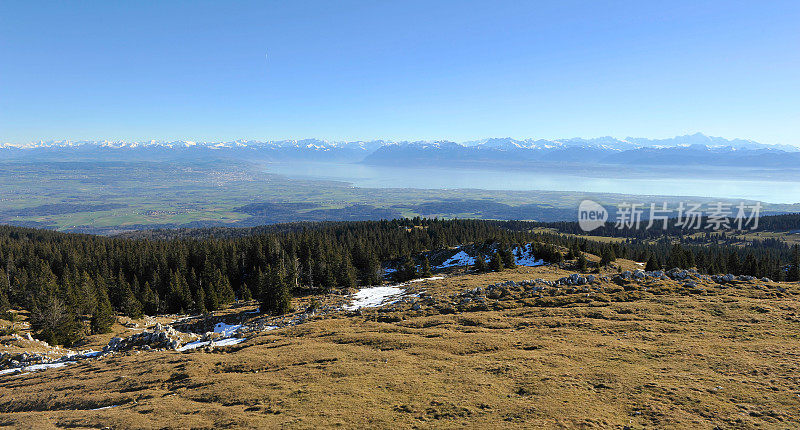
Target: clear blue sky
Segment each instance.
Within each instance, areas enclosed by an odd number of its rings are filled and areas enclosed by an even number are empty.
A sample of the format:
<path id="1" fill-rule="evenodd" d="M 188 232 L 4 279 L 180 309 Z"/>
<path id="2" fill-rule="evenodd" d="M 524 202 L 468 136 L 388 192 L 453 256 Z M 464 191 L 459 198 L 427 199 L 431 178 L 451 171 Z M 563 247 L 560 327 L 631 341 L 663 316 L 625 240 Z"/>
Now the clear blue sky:
<path id="1" fill-rule="evenodd" d="M 615 136 L 665 137 L 699 131 L 714 135 L 800 145 L 800 2 L 676 1 L 582 2 L 360 1 L 107 2 L 47 2 L 3 0 L 0 4 L 0 142 L 19 143 L 42 139 L 205 140 L 306 138 L 351 139 L 467 139 L 504 136 L 537 138 Z"/>

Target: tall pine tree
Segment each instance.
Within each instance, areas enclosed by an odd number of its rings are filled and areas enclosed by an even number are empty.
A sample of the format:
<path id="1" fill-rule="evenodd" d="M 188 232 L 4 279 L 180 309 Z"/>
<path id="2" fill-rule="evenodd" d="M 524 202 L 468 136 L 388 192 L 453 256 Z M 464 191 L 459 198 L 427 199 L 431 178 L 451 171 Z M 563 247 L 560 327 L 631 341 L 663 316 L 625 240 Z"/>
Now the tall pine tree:
<path id="1" fill-rule="evenodd" d="M 800 281 L 800 250 L 797 244 L 795 244 L 792 251 L 792 263 L 787 274 L 786 280 L 790 282 L 796 282 Z"/>
<path id="2" fill-rule="evenodd" d="M 111 328 L 115 320 L 110 301 L 107 294 L 103 289 L 99 289 L 96 294 L 96 307 L 92 315 L 90 323 L 91 333 L 96 334 L 107 333 L 111 331 Z"/>

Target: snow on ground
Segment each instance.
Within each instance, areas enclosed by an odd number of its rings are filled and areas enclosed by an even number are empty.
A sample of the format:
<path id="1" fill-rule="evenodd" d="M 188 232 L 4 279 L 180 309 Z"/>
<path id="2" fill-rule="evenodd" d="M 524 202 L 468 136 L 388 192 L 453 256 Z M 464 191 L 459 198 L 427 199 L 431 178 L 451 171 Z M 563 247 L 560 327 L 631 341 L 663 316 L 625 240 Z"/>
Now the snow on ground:
<path id="1" fill-rule="evenodd" d="M 65 357 L 69 359 L 78 359 L 91 358 L 98 357 L 104 353 L 101 351 L 88 350 L 83 352 L 73 353 L 67 354 Z"/>
<path id="2" fill-rule="evenodd" d="M 373 287 L 364 288 L 352 295 L 352 302 L 348 305 L 343 306 L 343 309 L 350 311 L 368 307 L 375 307 L 390 303 L 398 299 L 405 293 L 404 289 L 398 286 L 377 286 Z"/>
<path id="3" fill-rule="evenodd" d="M 19 372 L 32 372 L 44 370 L 51 368 L 59 368 L 65 366 L 69 364 L 75 364 L 75 361 L 65 361 L 59 362 L 38 364 L 17 368 L 0 370 L 0 375 Z"/>
<path id="4" fill-rule="evenodd" d="M 462 250 L 452 256 L 436 268 L 445 268 L 457 266 L 470 266 L 475 264 L 475 258 L 470 256 L 464 251 Z"/>
<path id="5" fill-rule="evenodd" d="M 105 406 L 92 409 L 89 410 L 91 411 L 97 411 L 109 409 L 121 406 L 119 405 L 108 405 L 110 406 Z"/>
<path id="6" fill-rule="evenodd" d="M 514 251 L 516 265 L 521 266 L 533 267 L 543 265 L 545 264 L 545 260 L 537 259 L 531 253 L 531 244 L 527 244 L 522 248 L 517 247 Z"/>
<path id="7" fill-rule="evenodd" d="M 245 341 L 247 338 L 236 338 L 232 337 L 236 331 L 240 329 L 243 325 L 231 325 L 223 323 L 217 323 L 214 328 L 214 332 L 221 334 L 222 338 L 211 341 L 196 341 L 188 343 L 177 349 L 178 352 L 186 351 L 210 345 L 219 346 L 229 346 L 238 344 Z M 8 369 L 0 370 L 0 375 L 10 374 L 20 372 L 33 372 L 53 368 L 59 368 L 67 365 L 77 363 L 73 360 L 95 358 L 103 355 L 103 351 L 97 351 L 90 350 L 77 353 L 71 353 L 61 359 L 70 361 L 62 361 L 32 365 Z M 268 326 L 266 330 L 276 329 L 278 326 Z"/>
<path id="8" fill-rule="evenodd" d="M 433 280 L 438 280 L 445 279 L 445 276 L 434 276 L 432 277 L 416 279 L 409 281 L 411 283 L 421 282 Z"/>
<path id="9" fill-rule="evenodd" d="M 213 343 L 214 346 L 229 346 L 238 344 L 243 342 L 247 339 L 243 338 L 226 338 L 212 341 L 196 341 L 188 343 L 178 348 L 177 351 L 180 352 L 186 351 L 210 345 Z"/>
<path id="10" fill-rule="evenodd" d="M 216 346 L 229 346 L 238 344 L 243 342 L 247 339 L 243 338 L 224 338 L 226 339 L 216 340 L 212 343 Z"/>
<path id="11" fill-rule="evenodd" d="M 219 333 L 223 335 L 223 337 L 231 337 L 238 330 L 243 326 L 241 324 L 237 325 L 230 325 L 220 322 L 215 325 L 213 330 L 215 333 Z"/>
<path id="12" fill-rule="evenodd" d="M 177 349 L 178 352 L 181 352 L 190 350 L 206 346 L 210 344 L 210 341 L 193 341 L 195 342 L 190 342 L 178 348 Z"/>
<path id="13" fill-rule="evenodd" d="M 518 266 L 524 266 L 533 267 L 546 264 L 544 260 L 538 259 L 531 255 L 531 244 L 526 244 L 525 246 L 514 249 L 515 261 Z M 452 256 L 436 268 L 440 269 L 457 266 L 471 266 L 475 264 L 475 257 L 469 255 L 464 251 L 462 250 Z M 489 261 L 490 257 L 484 256 L 485 261 Z"/>
<path id="14" fill-rule="evenodd" d="M 211 341 L 196 341 L 190 342 L 178 348 L 177 351 L 181 352 L 211 345 L 218 346 L 231 346 L 245 341 L 245 338 L 238 338 L 230 337 L 243 326 L 241 325 L 230 325 L 222 322 L 215 324 L 213 331 L 222 335 L 223 338 Z"/>

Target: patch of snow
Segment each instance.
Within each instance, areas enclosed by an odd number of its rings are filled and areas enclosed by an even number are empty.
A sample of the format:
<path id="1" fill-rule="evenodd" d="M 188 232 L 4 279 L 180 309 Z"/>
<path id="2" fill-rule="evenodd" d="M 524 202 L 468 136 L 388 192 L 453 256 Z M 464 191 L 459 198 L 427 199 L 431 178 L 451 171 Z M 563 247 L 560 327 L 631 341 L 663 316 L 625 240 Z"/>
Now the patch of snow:
<path id="1" fill-rule="evenodd" d="M 433 280 L 438 280 L 445 279 L 445 276 L 432 276 L 434 277 L 422 278 L 418 279 L 414 279 L 408 282 L 414 283 L 419 282 L 421 282 Z"/>
<path id="2" fill-rule="evenodd" d="M 210 341 L 193 341 L 195 342 L 190 342 L 178 348 L 177 349 L 178 352 L 181 352 L 190 350 L 206 346 L 210 344 Z"/>
<path id="3" fill-rule="evenodd" d="M 213 330 L 215 333 L 219 333 L 223 335 L 223 337 L 230 337 L 238 330 L 243 326 L 241 324 L 237 325 L 230 325 L 220 322 L 215 325 Z"/>
<path id="4" fill-rule="evenodd" d="M 531 255 L 531 244 L 527 244 L 523 247 L 518 247 L 513 250 L 515 261 L 518 266 L 534 267 L 546 264 L 544 260 L 538 259 Z M 445 268 L 457 266 L 471 266 L 475 264 L 476 258 L 468 254 L 462 250 L 452 256 L 436 268 Z M 489 257 L 485 257 L 485 261 L 489 261 Z"/>
<path id="5" fill-rule="evenodd" d="M 0 370 L 0 375 L 19 372 L 26 372 L 26 373 L 39 371 L 48 369 L 53 368 L 58 368 L 63 367 L 69 364 L 75 364 L 75 361 L 62 361 L 58 362 L 37 364 L 21 367 L 9 369 Z"/>
<path id="6" fill-rule="evenodd" d="M 22 370 L 31 372 L 45 370 L 51 368 L 59 368 L 65 366 L 69 364 L 75 364 L 75 361 L 66 361 L 64 362 L 46 363 L 27 366 Z"/>
<path id="7" fill-rule="evenodd" d="M 92 358 L 102 355 L 102 351 L 87 350 L 87 351 L 78 352 L 78 353 L 67 354 L 67 358 L 71 359 L 75 359 Z"/>
<path id="8" fill-rule="evenodd" d="M 457 266 L 470 266 L 475 264 L 475 257 L 470 256 L 466 252 L 462 250 L 452 256 L 440 265 L 435 268 L 445 268 Z"/>
<path id="9" fill-rule="evenodd" d="M 247 338 L 226 338 L 212 341 L 196 341 L 188 343 L 182 346 L 177 349 L 178 352 L 182 352 L 210 345 L 217 346 L 229 346 L 238 344 L 244 342 Z"/>
<path id="10" fill-rule="evenodd" d="M 247 339 L 245 338 L 228 338 L 224 339 L 218 340 L 213 341 L 213 345 L 216 346 L 230 346 L 238 344 L 243 342 Z"/>
<path id="11" fill-rule="evenodd" d="M 397 300 L 405 293 L 404 289 L 397 286 L 377 286 L 373 287 L 364 288 L 352 295 L 353 301 L 348 305 L 343 306 L 343 309 L 350 311 L 368 307 L 376 307 L 391 303 Z"/>
<path id="12" fill-rule="evenodd" d="M 515 262 L 517 266 L 533 267 L 540 266 L 546 264 L 545 260 L 540 259 L 536 259 L 531 252 L 531 244 L 527 244 L 523 247 L 519 247 L 514 250 Z"/>
<path id="13" fill-rule="evenodd" d="M 121 405 L 108 405 L 110 406 L 105 406 L 92 409 L 89 410 L 91 411 L 98 411 L 118 407 Z"/>

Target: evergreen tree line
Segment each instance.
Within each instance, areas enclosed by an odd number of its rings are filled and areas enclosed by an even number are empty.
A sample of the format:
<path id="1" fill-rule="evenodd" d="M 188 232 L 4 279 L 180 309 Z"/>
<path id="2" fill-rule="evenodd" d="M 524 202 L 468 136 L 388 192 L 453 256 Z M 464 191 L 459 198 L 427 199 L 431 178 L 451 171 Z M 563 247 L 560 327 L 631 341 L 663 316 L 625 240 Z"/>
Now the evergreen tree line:
<path id="1" fill-rule="evenodd" d="M 752 221 L 741 231 L 734 230 L 738 225 L 736 219 L 728 218 L 730 228 L 716 232 L 709 229 L 708 217 L 700 217 L 699 221 L 700 229 L 678 226 L 676 218 L 669 218 L 666 229 L 664 229 L 662 220 L 656 220 L 651 227 L 647 228 L 649 221 L 643 218 L 638 228 L 618 228 L 614 222 L 608 222 L 604 225 L 592 231 L 590 235 L 609 237 L 616 237 L 653 240 L 666 236 L 682 238 L 700 243 L 711 239 L 731 242 L 737 240 L 734 235 L 753 231 L 766 232 L 800 232 L 800 214 L 784 214 L 778 215 L 761 216 L 758 221 L 758 227 L 754 230 L 749 229 L 754 225 Z M 539 227 L 552 228 L 563 233 L 579 235 L 586 234 L 575 221 L 560 221 L 558 222 L 538 223 Z M 775 240 L 765 242 L 780 246 L 784 245 L 782 241 Z"/>
<path id="2" fill-rule="evenodd" d="M 427 251 L 468 244 L 493 250 L 484 270 L 498 270 L 514 266 L 513 249 L 531 242 L 534 256 L 550 262 L 561 262 L 563 248 L 586 267 L 584 252 L 601 255 L 605 264 L 617 257 L 647 262 L 650 267 L 696 267 L 708 273 L 732 273 L 792 280 L 797 278 L 797 247 L 711 245 L 703 246 L 663 239 L 655 242 L 630 239 L 616 243 L 605 243 L 533 230 L 539 223 L 514 221 L 412 219 L 309 224 L 248 236 L 224 238 L 204 237 L 161 240 L 100 237 L 0 225 L 0 312 L 12 307 L 31 311 L 32 320 L 41 337 L 53 343 L 71 343 L 87 323 L 92 332 L 108 331 L 116 313 L 133 317 L 166 313 L 199 313 L 221 309 L 236 300 L 260 299 L 262 313 L 282 314 L 288 310 L 292 296 L 382 283 L 381 263 L 392 261 L 398 269 L 396 280 L 431 274 Z"/>
<path id="3" fill-rule="evenodd" d="M 722 244 L 710 244 L 697 245 L 690 242 L 684 243 L 666 237 L 656 241 L 646 241 L 631 239 L 615 243 L 607 243 L 583 239 L 562 235 L 560 240 L 552 238 L 539 238 L 566 247 L 568 251 L 565 258 L 569 260 L 576 259 L 578 268 L 585 268 L 587 264 L 582 253 L 587 252 L 601 257 L 600 266 L 606 266 L 619 257 L 646 263 L 646 271 L 676 268 L 696 268 L 700 273 L 710 274 L 731 273 L 737 275 L 747 275 L 759 277 L 768 277 L 777 281 L 799 281 L 798 271 L 800 264 L 797 244 L 791 247 L 782 242 L 782 247 L 763 246 L 759 240 L 745 246 Z"/>
<path id="4" fill-rule="evenodd" d="M 471 220 L 443 221 L 416 218 L 406 220 L 309 224 L 246 237 L 157 240 L 100 237 L 0 225 L 0 312 L 11 307 L 29 310 L 41 336 L 52 343 L 69 343 L 77 334 L 77 322 L 90 321 L 91 331 L 108 331 L 115 313 L 135 317 L 165 313 L 200 313 L 219 309 L 237 300 L 260 299 L 263 312 L 277 314 L 287 312 L 291 296 L 382 283 L 381 263 L 430 250 L 483 240 L 520 242 L 531 237 L 529 233 L 507 229 L 493 223 Z M 57 327 L 74 327 L 57 334 Z"/>

